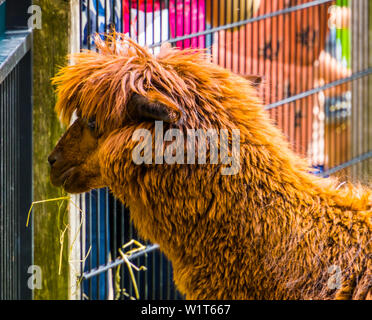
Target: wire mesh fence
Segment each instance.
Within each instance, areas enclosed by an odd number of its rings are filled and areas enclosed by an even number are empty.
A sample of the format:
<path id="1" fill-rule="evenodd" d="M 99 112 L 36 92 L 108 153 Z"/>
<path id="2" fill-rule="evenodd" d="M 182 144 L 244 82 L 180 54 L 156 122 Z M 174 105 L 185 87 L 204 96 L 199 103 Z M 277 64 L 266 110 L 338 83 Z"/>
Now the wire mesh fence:
<path id="1" fill-rule="evenodd" d="M 308 158 L 315 174 L 323 176 L 338 174 L 350 180 L 356 179 L 366 181 L 371 172 L 372 146 L 371 134 L 372 104 L 370 95 L 372 83 L 371 56 L 369 50 L 369 38 L 371 5 L 368 0 L 296 0 L 269 1 L 265 0 L 121 0 L 81 0 L 79 4 L 80 48 L 94 49 L 91 35 L 96 32 L 102 33 L 115 29 L 128 35 L 142 45 L 147 46 L 156 54 L 161 44 L 167 42 L 181 48 L 207 48 L 213 62 L 242 75 L 258 75 L 263 77 L 263 83 L 259 88 L 260 94 L 272 119 L 282 130 L 296 152 Z M 82 247 L 81 257 L 88 256 L 81 271 L 83 275 L 82 297 L 92 299 L 125 298 L 134 297 L 135 293 L 129 273 L 118 254 L 118 249 L 130 240 L 139 238 L 130 221 L 128 209 L 114 199 L 107 189 L 93 191 L 81 196 L 80 202 L 87 215 L 81 239 Z M 133 264 L 146 266 L 149 270 L 135 273 L 141 299 L 171 299 L 182 298 L 173 286 L 171 265 L 159 251 L 157 246 L 141 241 L 148 246 L 148 251 L 133 258 Z"/>

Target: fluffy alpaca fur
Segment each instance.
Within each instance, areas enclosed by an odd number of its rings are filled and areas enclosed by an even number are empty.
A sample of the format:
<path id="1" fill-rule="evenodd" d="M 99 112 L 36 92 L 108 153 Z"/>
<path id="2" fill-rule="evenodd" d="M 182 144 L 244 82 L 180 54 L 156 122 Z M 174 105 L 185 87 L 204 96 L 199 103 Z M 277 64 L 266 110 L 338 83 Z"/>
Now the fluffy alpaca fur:
<path id="1" fill-rule="evenodd" d="M 175 282 L 179 291 L 189 299 L 365 299 L 371 296 L 371 248 L 371 190 L 360 186 L 344 185 L 340 189 L 338 180 L 318 178 L 308 173 L 306 163 L 292 152 L 280 131 L 272 124 L 253 86 L 243 78 L 212 63 L 202 51 L 164 48 L 157 57 L 121 34 L 113 34 L 105 41 L 96 36 L 97 52 L 86 51 L 73 55 L 75 64 L 63 68 L 54 80 L 59 98 L 55 109 L 67 125 L 75 109 L 83 120 L 95 118 L 99 137 L 96 154 L 103 186 L 108 186 L 116 196 L 129 207 L 134 224 L 142 237 L 160 245 L 161 249 L 173 264 Z M 220 172 L 223 165 L 193 165 L 169 164 L 135 165 L 132 160 L 132 151 L 137 143 L 131 138 L 137 128 L 147 128 L 154 133 L 154 119 L 133 119 L 129 114 L 129 101 L 134 92 L 146 98 L 150 101 L 163 104 L 174 119 L 164 124 L 164 129 L 177 128 L 184 131 L 188 128 L 203 129 L 239 129 L 241 134 L 240 169 L 238 175 L 224 176 Z M 335 288 L 330 285 L 334 276 L 330 270 L 336 266 L 341 272 L 341 287 Z"/>

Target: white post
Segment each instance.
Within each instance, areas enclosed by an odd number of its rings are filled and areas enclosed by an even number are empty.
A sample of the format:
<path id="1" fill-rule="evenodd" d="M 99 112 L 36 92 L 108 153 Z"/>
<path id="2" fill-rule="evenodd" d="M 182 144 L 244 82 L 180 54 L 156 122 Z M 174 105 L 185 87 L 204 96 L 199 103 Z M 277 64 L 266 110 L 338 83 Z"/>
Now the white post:
<path id="1" fill-rule="evenodd" d="M 80 240 L 85 238 L 85 220 L 84 213 L 78 208 L 85 208 L 84 195 L 71 195 L 69 207 L 69 223 L 70 227 L 69 232 L 69 300 L 81 300 L 81 292 L 80 283 L 77 283 L 82 272 L 82 258 L 83 260 L 82 252 L 85 252 L 84 247 L 84 242 Z M 70 3 L 71 21 L 70 26 L 69 53 L 80 52 L 80 0 L 71 0 Z"/>

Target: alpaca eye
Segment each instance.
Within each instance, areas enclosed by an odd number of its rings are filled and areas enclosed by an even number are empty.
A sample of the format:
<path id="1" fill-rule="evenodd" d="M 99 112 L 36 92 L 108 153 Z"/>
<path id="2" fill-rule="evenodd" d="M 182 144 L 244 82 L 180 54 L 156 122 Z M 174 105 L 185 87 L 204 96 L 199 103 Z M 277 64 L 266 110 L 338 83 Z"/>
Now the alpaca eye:
<path id="1" fill-rule="evenodd" d="M 89 129 L 94 130 L 96 129 L 96 123 L 95 119 L 90 119 L 87 124 L 89 128 Z"/>

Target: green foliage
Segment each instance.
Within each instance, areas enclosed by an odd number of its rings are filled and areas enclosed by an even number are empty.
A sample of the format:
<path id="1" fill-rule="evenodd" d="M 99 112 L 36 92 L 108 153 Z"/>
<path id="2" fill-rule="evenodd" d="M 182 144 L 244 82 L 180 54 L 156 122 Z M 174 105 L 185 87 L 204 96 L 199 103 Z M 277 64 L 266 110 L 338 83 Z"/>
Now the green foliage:
<path id="1" fill-rule="evenodd" d="M 36 0 L 32 3 L 40 6 L 42 11 L 42 30 L 34 29 L 34 76 L 33 89 L 34 105 L 33 116 L 34 154 L 33 158 L 34 178 L 34 200 L 42 200 L 59 197 L 64 195 L 61 191 L 51 185 L 49 177 L 49 167 L 47 158 L 63 131 L 59 121 L 55 115 L 54 108 L 56 97 L 50 81 L 60 66 L 65 64 L 68 51 L 69 27 L 69 2 L 60 0 Z M 65 200 L 62 206 L 58 203 L 46 203 L 35 207 L 33 212 L 34 224 L 34 263 L 42 268 L 43 276 L 42 289 L 34 292 L 34 299 L 68 299 L 68 239 L 65 235 L 61 273 L 59 276 L 60 238 L 60 233 L 68 222 L 67 207 Z"/>

